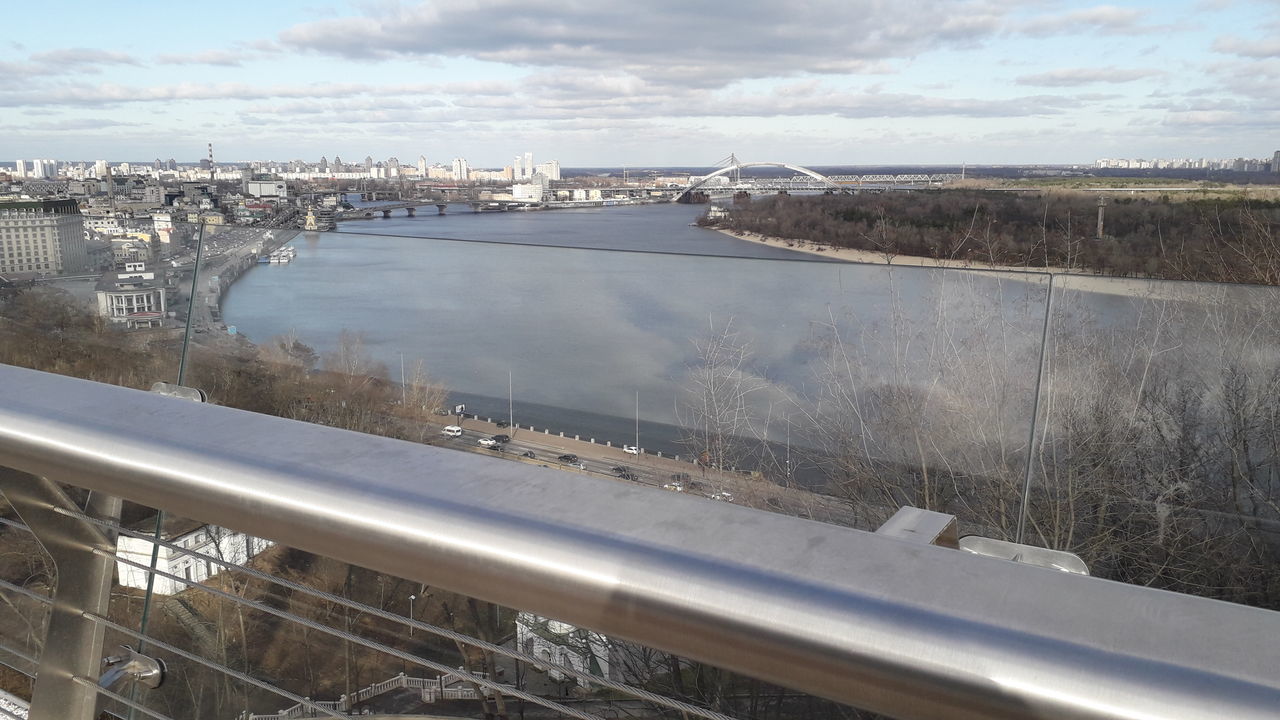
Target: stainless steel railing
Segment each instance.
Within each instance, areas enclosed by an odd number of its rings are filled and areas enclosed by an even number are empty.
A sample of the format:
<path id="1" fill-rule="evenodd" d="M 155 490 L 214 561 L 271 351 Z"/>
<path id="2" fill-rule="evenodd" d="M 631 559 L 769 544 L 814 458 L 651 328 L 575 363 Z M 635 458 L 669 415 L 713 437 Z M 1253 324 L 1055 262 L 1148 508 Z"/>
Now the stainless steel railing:
<path id="1" fill-rule="evenodd" d="M 264 537 L 293 547 L 564 621 L 860 707 L 904 718 L 1272 718 L 1280 711 L 1280 613 L 1078 576 L 642 488 L 0 365 L 0 457 L 8 490 L 48 479 Z M 42 522 L 62 518 L 82 528 L 65 545 L 101 562 L 119 559 L 85 529 L 111 523 L 110 513 L 49 508 Z M 93 592 L 64 571 L 52 605 L 91 624 L 100 621 L 83 603 Z M 50 667 L 49 650 L 61 641 L 51 630 L 36 682 L 83 684 L 94 668 Z M 58 663 L 84 662 L 74 648 L 63 648 Z"/>

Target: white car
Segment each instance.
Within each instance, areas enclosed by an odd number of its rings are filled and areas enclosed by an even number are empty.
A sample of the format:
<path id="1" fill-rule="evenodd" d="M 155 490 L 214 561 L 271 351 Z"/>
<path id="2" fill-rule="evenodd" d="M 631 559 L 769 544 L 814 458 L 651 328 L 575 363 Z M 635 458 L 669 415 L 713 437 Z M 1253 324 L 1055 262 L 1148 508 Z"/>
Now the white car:
<path id="1" fill-rule="evenodd" d="M 721 491 L 708 496 L 714 500 L 732 503 L 734 502 L 734 496 L 730 493 Z"/>
<path id="2" fill-rule="evenodd" d="M 490 437 L 484 437 L 486 438 L 481 438 L 478 442 L 479 445 L 485 447 L 491 447 L 496 446 L 500 444 L 498 441 Z"/>
<path id="3" fill-rule="evenodd" d="M 670 482 L 663 485 L 663 489 L 675 492 L 684 492 L 685 490 L 684 485 L 680 482 L 676 481 L 674 482 Z"/>
<path id="4" fill-rule="evenodd" d="M 441 433 L 449 437 L 461 437 L 463 434 L 463 430 L 460 426 L 454 425 L 444 426 Z"/>
<path id="5" fill-rule="evenodd" d="M 622 448 L 623 452 L 634 455 L 638 455 L 639 451 L 638 446 L 628 445 L 623 445 Z"/>

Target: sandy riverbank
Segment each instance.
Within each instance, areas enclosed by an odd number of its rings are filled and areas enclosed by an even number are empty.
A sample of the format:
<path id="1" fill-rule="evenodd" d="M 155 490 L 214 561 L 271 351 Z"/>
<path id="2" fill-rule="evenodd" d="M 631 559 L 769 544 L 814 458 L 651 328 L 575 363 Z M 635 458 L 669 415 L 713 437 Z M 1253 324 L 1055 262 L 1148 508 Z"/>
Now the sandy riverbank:
<path id="1" fill-rule="evenodd" d="M 1103 276 L 1085 271 L 1056 267 L 1031 267 L 999 265 L 965 260 L 956 260 L 899 255 L 888 258 L 882 253 L 850 248 L 839 248 L 798 240 L 774 237 L 751 232 L 736 232 L 718 228 L 708 228 L 743 241 L 758 243 L 856 264 L 902 267 L 937 268 L 964 270 L 1035 282 L 1040 278 L 1041 283 L 1049 275 L 1054 276 L 1054 287 L 1094 293 L 1155 300 L 1195 301 L 1219 297 L 1215 289 L 1231 286 L 1208 283 Z"/>

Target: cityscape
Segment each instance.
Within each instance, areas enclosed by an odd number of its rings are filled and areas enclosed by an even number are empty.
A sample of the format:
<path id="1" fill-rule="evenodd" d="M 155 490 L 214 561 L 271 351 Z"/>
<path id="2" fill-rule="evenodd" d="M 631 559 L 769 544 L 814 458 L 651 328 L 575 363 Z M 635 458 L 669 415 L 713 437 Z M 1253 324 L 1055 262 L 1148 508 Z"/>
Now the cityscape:
<path id="1" fill-rule="evenodd" d="M 941 718 L 1273 720 L 1280 706 L 1280 131 L 1280 7 L 1273 0 L 1123 0 L 1112 2 L 950 0 L 618 5 L 540 0 L 282 0 L 269 4 L 229 0 L 209 8 L 155 3 L 9 6 L 0 51 L 0 650 L 0 720 L 289 720 L 361 716 L 390 720 L 934 720 Z"/>

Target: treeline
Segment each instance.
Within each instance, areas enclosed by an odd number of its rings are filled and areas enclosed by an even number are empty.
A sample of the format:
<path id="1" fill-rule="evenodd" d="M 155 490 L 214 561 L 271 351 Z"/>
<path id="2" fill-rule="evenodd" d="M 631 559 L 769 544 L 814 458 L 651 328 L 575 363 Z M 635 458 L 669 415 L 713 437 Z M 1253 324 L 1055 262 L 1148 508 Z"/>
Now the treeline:
<path id="1" fill-rule="evenodd" d="M 437 409 L 447 406 L 447 388 L 429 378 L 421 361 L 411 368 L 403 390 L 390 381 L 387 368 L 370 357 L 357 334 L 343 332 L 334 351 L 320 354 L 293 335 L 278 337 L 258 346 L 241 337 L 208 334 L 197 335 L 190 348 L 184 384 L 205 390 L 211 402 L 250 411 L 419 442 L 432 438 L 423 421 Z M 126 332 L 108 323 L 64 291 L 39 286 L 14 292 L 0 302 L 0 363 L 30 368 L 137 389 L 149 389 L 156 381 L 176 382 L 182 347 L 182 331 Z"/>
<path id="2" fill-rule="evenodd" d="M 677 411 L 690 451 L 721 465 L 758 468 L 779 483 L 809 471 L 821 477 L 829 494 L 846 500 L 861 529 L 874 530 L 904 504 L 957 516 L 964 532 L 1071 552 L 1083 558 L 1095 576 L 1280 610 L 1280 294 L 1243 287 L 1176 285 L 1163 298 L 1108 297 L 1105 315 L 1086 293 L 1064 293 L 1053 307 L 1043 376 L 1040 358 L 1042 305 L 1009 300 L 1026 288 L 1023 280 L 961 273 L 907 303 L 895 303 L 889 317 L 869 320 L 860 308 L 829 311 L 827 318 L 798 316 L 812 328 L 812 339 L 788 358 L 809 368 L 803 376 L 779 384 L 767 358 L 756 357 L 751 334 L 724 322 L 695 344 L 699 355 L 685 377 Z M 992 301 L 1006 292 L 1005 306 Z"/>
<path id="3" fill-rule="evenodd" d="M 1125 196 L 1106 197 L 1103 237 L 1097 238 L 1098 196 L 1076 192 L 1021 193 L 959 190 L 808 196 L 772 196 L 737 205 L 719 225 L 725 229 L 876 252 L 889 262 L 900 255 L 985 264 L 1038 268 L 1056 268 L 1110 275 L 1280 285 L 1280 202 L 1233 199 L 1192 199 L 1178 202 L 1165 195 L 1154 198 Z"/>

